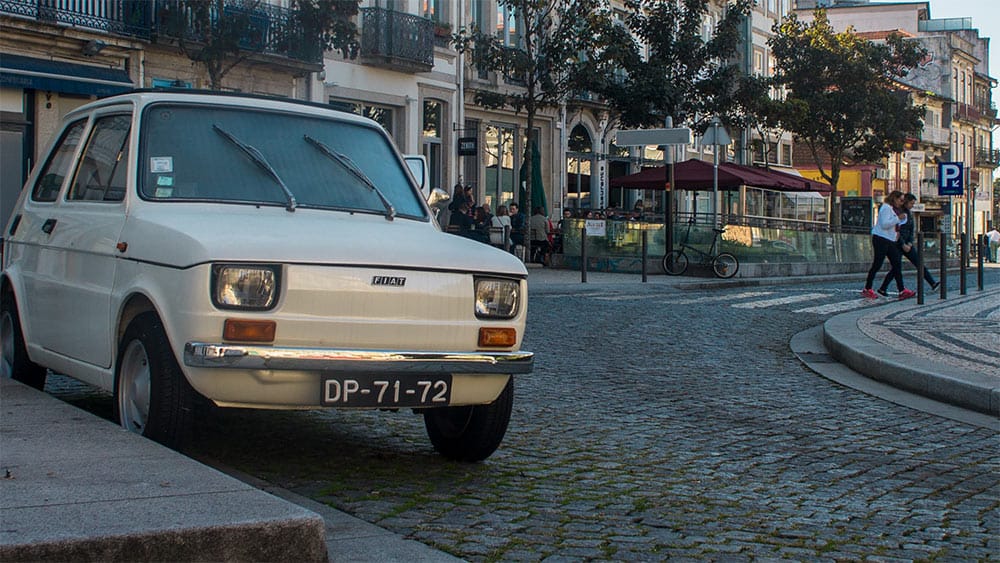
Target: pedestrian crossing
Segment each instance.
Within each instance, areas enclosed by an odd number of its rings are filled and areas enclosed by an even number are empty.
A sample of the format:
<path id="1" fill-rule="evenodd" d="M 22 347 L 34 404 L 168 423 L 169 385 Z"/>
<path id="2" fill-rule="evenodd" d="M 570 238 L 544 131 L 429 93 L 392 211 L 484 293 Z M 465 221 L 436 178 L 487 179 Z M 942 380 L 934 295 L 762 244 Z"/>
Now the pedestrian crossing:
<path id="1" fill-rule="evenodd" d="M 683 297 L 629 293 L 601 292 L 586 295 L 592 300 L 610 302 L 623 302 L 642 301 L 653 306 L 671 307 L 697 305 L 718 305 L 744 310 L 763 310 L 775 308 L 782 308 L 797 313 L 807 313 L 819 315 L 831 315 L 896 302 L 894 296 L 872 300 L 860 297 L 858 289 L 826 289 L 820 290 L 782 289 L 737 291 L 730 293 L 715 291 L 709 294 L 691 297 Z M 580 297 L 570 294 L 548 295 L 548 297 Z"/>

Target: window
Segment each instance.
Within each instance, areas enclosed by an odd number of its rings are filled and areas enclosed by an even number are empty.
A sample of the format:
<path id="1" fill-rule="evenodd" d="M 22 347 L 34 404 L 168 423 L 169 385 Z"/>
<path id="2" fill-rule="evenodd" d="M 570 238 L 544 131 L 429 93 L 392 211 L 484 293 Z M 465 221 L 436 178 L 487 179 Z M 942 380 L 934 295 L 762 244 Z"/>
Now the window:
<path id="1" fill-rule="evenodd" d="M 778 161 L 778 154 L 779 146 L 777 142 L 768 142 L 768 148 L 767 161 L 772 164 L 776 164 Z"/>
<path id="2" fill-rule="evenodd" d="M 131 122 L 131 115 L 116 115 L 101 117 L 95 122 L 66 199 L 74 200 L 118 202 L 124 200 L 128 166 L 128 145 Z"/>
<path id="3" fill-rule="evenodd" d="M 514 201 L 515 195 L 515 180 L 514 176 L 515 164 L 515 130 L 514 126 L 496 125 L 486 125 L 485 136 L 485 150 L 484 203 L 490 204 L 494 209 L 499 205 Z"/>
<path id="4" fill-rule="evenodd" d="M 359 103 L 348 101 L 339 101 L 334 99 L 330 99 L 329 104 L 338 110 L 356 114 L 375 120 L 392 138 L 394 130 L 394 125 L 395 111 L 393 107 Z"/>
<path id="5" fill-rule="evenodd" d="M 781 145 L 781 164 L 785 166 L 792 166 L 792 146 L 786 143 Z"/>
<path id="6" fill-rule="evenodd" d="M 442 113 L 444 106 L 440 101 L 425 99 L 423 103 L 422 154 L 427 158 L 430 185 L 432 189 L 442 187 L 442 174 L 443 170 L 442 153 L 442 140 L 443 136 L 442 127 Z"/>
<path id="7" fill-rule="evenodd" d="M 444 15 L 442 8 L 443 0 L 421 0 L 421 9 L 423 17 L 430 19 L 436 22 L 445 22 Z"/>
<path id="8" fill-rule="evenodd" d="M 68 127 L 39 177 L 32 193 L 32 200 L 40 202 L 52 202 L 56 200 L 61 189 L 64 179 L 69 173 L 73 158 L 80 143 L 86 120 L 80 120 Z"/>
<path id="9" fill-rule="evenodd" d="M 516 47 L 520 45 L 521 28 L 521 22 L 515 8 L 497 3 L 497 23 L 496 28 L 498 37 L 501 39 L 503 44 L 512 47 Z"/>
<path id="10" fill-rule="evenodd" d="M 753 55 L 753 71 L 756 76 L 762 76 L 764 72 L 764 55 L 763 51 L 755 48 Z"/>

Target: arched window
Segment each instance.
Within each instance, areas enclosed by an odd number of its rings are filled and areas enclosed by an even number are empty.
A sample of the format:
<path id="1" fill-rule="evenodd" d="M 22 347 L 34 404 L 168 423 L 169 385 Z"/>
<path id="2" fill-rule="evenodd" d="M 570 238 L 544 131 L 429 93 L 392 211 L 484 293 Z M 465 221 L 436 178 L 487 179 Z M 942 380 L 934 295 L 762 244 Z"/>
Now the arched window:
<path id="1" fill-rule="evenodd" d="M 564 203 L 565 207 L 578 209 L 591 207 L 590 197 L 591 187 L 591 172 L 594 164 L 593 143 L 590 133 L 583 124 L 578 124 L 572 130 L 568 140 L 567 163 L 567 199 Z"/>

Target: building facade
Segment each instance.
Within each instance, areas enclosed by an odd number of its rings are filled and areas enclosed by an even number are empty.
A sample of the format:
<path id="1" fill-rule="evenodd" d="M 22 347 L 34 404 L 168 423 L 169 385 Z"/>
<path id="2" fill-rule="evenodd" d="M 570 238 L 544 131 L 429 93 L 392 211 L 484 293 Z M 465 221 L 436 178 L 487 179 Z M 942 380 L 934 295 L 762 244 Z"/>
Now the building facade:
<path id="1" fill-rule="evenodd" d="M 903 79 L 914 103 L 926 107 L 923 130 L 917 138 L 909 139 L 905 151 L 888 157 L 884 170 L 876 170 L 885 184 L 876 183 L 870 194 L 861 190 L 857 195 L 871 195 L 878 198 L 888 190 L 899 190 L 915 194 L 927 208 L 921 227 L 929 231 L 982 233 L 993 219 L 992 188 L 994 172 L 1000 160 L 1000 153 L 993 144 L 992 133 L 997 124 L 997 110 L 992 101 L 992 90 L 996 85 L 996 79 L 989 76 L 989 38 L 981 37 L 970 18 L 931 19 L 930 2 L 877 3 L 856 0 L 849 2 L 821 2 L 832 25 L 839 32 L 851 27 L 859 34 L 877 42 L 893 32 L 918 42 L 928 53 L 926 59 Z M 962 162 L 965 172 L 963 197 L 938 197 L 938 165 L 942 162 Z M 812 3 L 799 1 L 798 16 L 805 21 L 812 20 Z M 860 186 L 844 185 L 846 191 L 857 190 Z"/>

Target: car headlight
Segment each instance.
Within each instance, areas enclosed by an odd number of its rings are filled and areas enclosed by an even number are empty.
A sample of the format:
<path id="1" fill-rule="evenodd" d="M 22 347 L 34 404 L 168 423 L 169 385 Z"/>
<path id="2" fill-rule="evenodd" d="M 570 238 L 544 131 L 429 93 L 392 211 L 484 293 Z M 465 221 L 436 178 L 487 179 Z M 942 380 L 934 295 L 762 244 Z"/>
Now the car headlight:
<path id="1" fill-rule="evenodd" d="M 273 308 L 277 301 L 280 282 L 280 266 L 269 265 L 217 264 L 212 267 L 212 280 L 211 289 L 213 304 L 220 309 L 265 310 Z"/>
<path id="2" fill-rule="evenodd" d="M 520 300 L 520 282 L 516 280 L 511 280 L 492 278 L 476 278 L 475 283 L 475 315 L 480 318 L 491 318 L 508 319 L 517 316 Z"/>

